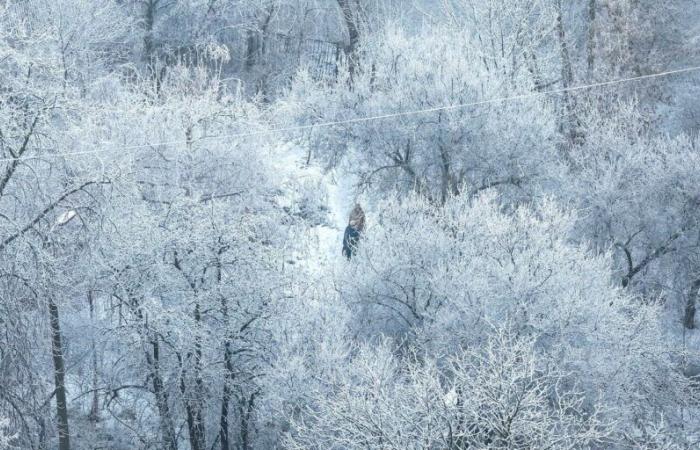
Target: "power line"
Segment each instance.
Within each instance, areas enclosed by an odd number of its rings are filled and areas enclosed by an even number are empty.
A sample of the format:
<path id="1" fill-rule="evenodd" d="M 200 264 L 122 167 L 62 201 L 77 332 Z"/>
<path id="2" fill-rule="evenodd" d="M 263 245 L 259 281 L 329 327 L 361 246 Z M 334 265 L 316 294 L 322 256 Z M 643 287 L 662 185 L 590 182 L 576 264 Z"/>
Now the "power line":
<path id="1" fill-rule="evenodd" d="M 480 101 L 448 105 L 423 109 L 404 111 L 393 113 L 342 120 L 286 127 L 280 127 L 251 132 L 214 136 L 206 136 L 196 140 L 210 140 L 231 139 L 276 134 L 342 125 L 368 122 L 415 115 L 427 114 L 435 112 L 453 110 L 496 103 L 502 103 L 559 94 L 567 92 L 573 92 L 651 79 L 692 72 L 700 71 L 700 66 L 684 68 L 644 75 L 557 89 L 505 97 L 494 98 Z M 0 162 L 7 162 L 97 154 L 115 150 L 133 150 L 157 146 L 183 144 L 189 142 L 185 140 L 178 140 L 155 143 L 121 146 L 91 150 L 12 158 L 1 158 Z M 102 144 L 110 145 L 110 142 L 102 142 Z"/>

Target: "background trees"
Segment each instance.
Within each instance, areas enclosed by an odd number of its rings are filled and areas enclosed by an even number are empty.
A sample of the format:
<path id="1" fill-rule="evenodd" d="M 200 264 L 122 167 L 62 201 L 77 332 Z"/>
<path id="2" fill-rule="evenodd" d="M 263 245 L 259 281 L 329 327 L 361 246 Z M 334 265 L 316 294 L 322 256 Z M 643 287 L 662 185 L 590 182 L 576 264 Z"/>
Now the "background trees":
<path id="1" fill-rule="evenodd" d="M 456 32 L 449 27 L 431 29 L 424 34 L 409 37 L 403 30 L 389 27 L 382 30 L 361 50 L 365 63 L 356 69 L 351 86 L 341 83 L 330 88 L 309 78 L 302 78 L 293 86 L 290 94 L 304 109 L 295 111 L 300 117 L 319 116 L 328 121 L 388 114 L 405 111 L 419 111 L 450 104 L 477 104 L 473 106 L 358 123 L 320 130 L 312 136 L 314 152 L 332 165 L 351 160 L 348 171 L 356 174 L 363 188 L 416 190 L 436 202 L 445 202 L 448 196 L 467 190 L 473 193 L 493 187 L 508 193 L 509 198 L 521 200 L 550 174 L 558 170 L 555 130 L 548 119 L 553 114 L 548 105 L 536 102 L 478 105 L 483 100 L 517 94 L 522 89 L 530 89 L 535 81 L 524 66 L 501 69 L 494 57 L 481 55 L 473 49 L 480 38 L 471 36 L 460 28 Z M 529 127 L 532 121 L 542 121 L 540 127 Z M 498 56 L 510 62 L 515 55 Z M 441 40 L 440 35 L 449 35 L 453 39 Z M 489 64 L 498 64 L 498 71 Z"/>
<path id="2" fill-rule="evenodd" d="M 410 354 L 403 359 L 397 357 L 384 345 L 377 348 L 361 347 L 354 356 L 348 371 L 340 372 L 328 380 L 326 390 L 310 393 L 316 403 L 305 419 L 295 423 L 287 444 L 292 448 L 517 448 L 525 446 L 542 447 L 580 448 L 603 442 L 611 431 L 610 424 L 602 422 L 594 406 L 592 413 L 582 413 L 583 400 L 570 391 L 560 397 L 558 385 L 567 383 L 566 376 L 549 367 L 538 358 L 533 341 L 500 331 L 480 351 L 456 354 L 444 365 L 436 364 L 431 356 Z M 550 402 L 553 395 L 558 401 Z"/>
<path id="3" fill-rule="evenodd" d="M 691 448 L 697 444 L 698 414 L 698 171 L 694 73 L 551 96 L 548 91 L 696 65 L 697 4 L 681 0 L 657 2 L 585 0 L 570 2 L 527 0 L 416 2 L 341 0 L 139 1 L 0 1 L 0 378 L 0 447 L 37 449 L 468 448 Z M 368 227 L 356 256 L 349 263 L 338 256 L 345 211 L 358 200 L 368 212 Z"/>

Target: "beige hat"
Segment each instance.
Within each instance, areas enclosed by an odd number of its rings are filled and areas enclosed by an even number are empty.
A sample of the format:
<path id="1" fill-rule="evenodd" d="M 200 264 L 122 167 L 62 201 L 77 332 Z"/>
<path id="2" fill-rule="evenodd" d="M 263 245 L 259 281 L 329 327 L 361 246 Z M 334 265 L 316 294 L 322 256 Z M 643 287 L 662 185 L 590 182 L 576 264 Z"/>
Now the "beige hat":
<path id="1" fill-rule="evenodd" d="M 349 225 L 359 231 L 363 231 L 365 224 L 365 214 L 363 210 L 359 204 L 356 204 L 350 214 L 349 219 Z"/>

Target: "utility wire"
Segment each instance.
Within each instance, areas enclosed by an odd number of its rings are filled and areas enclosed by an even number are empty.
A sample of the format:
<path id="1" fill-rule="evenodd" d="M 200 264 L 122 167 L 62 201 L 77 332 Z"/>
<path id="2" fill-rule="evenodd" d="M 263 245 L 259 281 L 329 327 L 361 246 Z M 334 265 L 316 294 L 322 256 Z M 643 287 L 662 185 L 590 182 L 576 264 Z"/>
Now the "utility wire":
<path id="1" fill-rule="evenodd" d="M 233 134 L 201 137 L 196 140 L 212 140 L 231 139 L 256 136 L 276 134 L 342 125 L 361 123 L 394 118 L 432 113 L 442 111 L 454 110 L 495 103 L 502 103 L 559 94 L 567 92 L 573 92 L 645 80 L 665 77 L 674 75 L 700 71 L 700 66 L 684 68 L 644 75 L 582 85 L 565 88 L 561 88 L 512 96 L 495 98 L 473 102 L 447 105 L 417 110 L 412 110 L 336 121 L 322 122 L 296 126 L 280 127 L 257 131 Z M 184 144 L 187 140 L 177 140 L 147 144 L 121 146 L 91 150 L 11 158 L 1 158 L 0 162 L 26 161 L 27 160 L 65 157 L 96 154 L 119 150 L 132 150 L 157 146 Z M 109 142 L 102 142 L 99 144 L 113 145 Z"/>

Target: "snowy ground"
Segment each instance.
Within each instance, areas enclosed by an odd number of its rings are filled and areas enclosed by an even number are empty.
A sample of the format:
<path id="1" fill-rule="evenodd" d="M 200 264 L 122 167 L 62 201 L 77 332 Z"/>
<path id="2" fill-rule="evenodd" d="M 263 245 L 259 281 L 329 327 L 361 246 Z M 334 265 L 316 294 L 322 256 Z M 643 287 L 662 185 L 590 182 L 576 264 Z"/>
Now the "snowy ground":
<path id="1" fill-rule="evenodd" d="M 298 146 L 289 145 L 279 148 L 275 160 L 275 170 L 286 179 L 287 190 L 280 201 L 280 206 L 295 210 L 302 209 L 307 215 L 306 219 L 309 223 L 304 241 L 309 243 L 311 247 L 305 255 L 295 255 L 297 263 L 306 265 L 311 272 L 318 273 L 329 264 L 335 264 L 342 260 L 341 251 L 343 234 L 349 212 L 355 204 L 355 198 L 352 177 L 340 172 L 342 168 L 325 172 L 317 162 L 306 163 L 306 150 Z"/>

